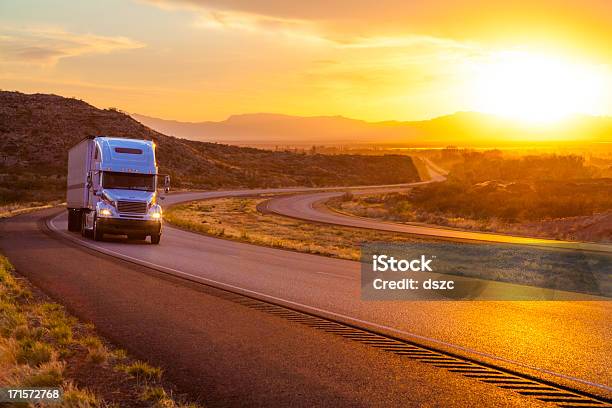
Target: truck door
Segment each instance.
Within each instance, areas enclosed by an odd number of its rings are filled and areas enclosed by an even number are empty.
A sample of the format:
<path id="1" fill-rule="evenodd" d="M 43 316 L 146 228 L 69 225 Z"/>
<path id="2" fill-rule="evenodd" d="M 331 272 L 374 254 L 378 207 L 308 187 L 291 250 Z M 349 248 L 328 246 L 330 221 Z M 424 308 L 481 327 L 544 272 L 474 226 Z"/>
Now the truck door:
<path id="1" fill-rule="evenodd" d="M 94 210 L 99 199 L 99 198 L 95 193 L 100 190 L 101 180 L 101 172 L 96 170 L 90 170 L 87 179 L 87 208 L 90 210 Z M 85 224 L 88 229 L 93 228 L 94 211 L 89 211 L 85 213 Z"/>
<path id="2" fill-rule="evenodd" d="M 88 205 L 90 209 L 95 208 L 99 197 L 95 194 L 101 189 L 102 179 L 102 172 L 95 169 L 100 169 L 101 157 L 101 153 L 98 146 L 96 144 L 94 153 L 92 170 L 90 174 L 90 187 L 88 193 Z"/>
<path id="3" fill-rule="evenodd" d="M 99 199 L 99 197 L 95 194 L 101 189 L 102 177 L 102 172 L 96 169 L 100 169 L 101 155 L 98 147 L 96 144 L 94 152 L 92 165 L 87 177 L 87 208 L 94 210 Z M 86 213 L 86 225 L 88 229 L 93 227 L 94 212 L 92 211 Z"/>
<path id="4" fill-rule="evenodd" d="M 89 201 L 88 199 L 90 209 L 94 209 L 96 205 L 100 198 L 95 194 L 101 190 L 102 176 L 102 172 L 97 170 L 93 170 L 91 174 L 91 187 L 89 190 Z"/>

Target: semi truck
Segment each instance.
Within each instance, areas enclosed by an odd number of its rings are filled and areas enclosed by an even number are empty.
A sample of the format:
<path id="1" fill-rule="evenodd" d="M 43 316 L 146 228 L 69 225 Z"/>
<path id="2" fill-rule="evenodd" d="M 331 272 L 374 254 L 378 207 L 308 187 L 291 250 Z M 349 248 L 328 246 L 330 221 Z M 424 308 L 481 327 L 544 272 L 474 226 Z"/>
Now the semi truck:
<path id="1" fill-rule="evenodd" d="M 102 240 L 105 234 L 127 235 L 128 239 L 145 240 L 149 235 L 152 244 L 159 244 L 162 232 L 162 209 L 157 200 L 163 199 L 158 192 L 158 182 L 163 178 L 163 191 L 168 193 L 170 184 L 169 176 L 159 174 L 155 156 L 155 145 L 152 141 L 110 137 L 94 136 L 84 139 L 70 149 L 68 155 L 67 194 L 68 231 L 78 232 L 97 241 Z"/>

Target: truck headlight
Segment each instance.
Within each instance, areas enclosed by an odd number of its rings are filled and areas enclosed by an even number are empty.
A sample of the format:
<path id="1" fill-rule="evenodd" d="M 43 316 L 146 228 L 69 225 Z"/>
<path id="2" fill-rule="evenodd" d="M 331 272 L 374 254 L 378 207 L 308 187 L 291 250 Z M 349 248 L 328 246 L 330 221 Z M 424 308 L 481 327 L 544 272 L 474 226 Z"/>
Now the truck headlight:
<path id="1" fill-rule="evenodd" d="M 112 214 L 111 210 L 106 208 L 104 208 L 99 211 L 99 215 L 105 217 L 111 216 Z"/>
<path id="2" fill-rule="evenodd" d="M 150 206 L 149 215 L 150 219 L 156 220 L 160 220 L 162 217 L 162 207 L 156 204 L 154 204 Z"/>

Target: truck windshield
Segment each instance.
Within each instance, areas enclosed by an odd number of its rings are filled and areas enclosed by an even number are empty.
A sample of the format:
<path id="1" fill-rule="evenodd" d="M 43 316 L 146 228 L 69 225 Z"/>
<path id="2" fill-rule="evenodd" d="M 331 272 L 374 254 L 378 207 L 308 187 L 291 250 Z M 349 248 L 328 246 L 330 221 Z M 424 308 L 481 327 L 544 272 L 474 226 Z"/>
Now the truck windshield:
<path id="1" fill-rule="evenodd" d="M 155 179 L 155 175 L 149 174 L 139 174 L 115 172 L 103 172 L 102 182 L 103 188 L 112 189 L 122 189 L 148 191 L 155 191 L 156 186 Z"/>

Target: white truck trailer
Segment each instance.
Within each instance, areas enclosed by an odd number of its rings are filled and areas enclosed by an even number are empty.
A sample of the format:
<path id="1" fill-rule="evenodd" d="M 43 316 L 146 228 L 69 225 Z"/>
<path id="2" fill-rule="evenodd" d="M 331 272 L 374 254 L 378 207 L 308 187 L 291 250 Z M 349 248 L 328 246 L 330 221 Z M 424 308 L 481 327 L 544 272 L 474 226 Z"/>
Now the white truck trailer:
<path id="1" fill-rule="evenodd" d="M 88 137 L 70 149 L 68 159 L 67 191 L 68 231 L 79 231 L 85 236 L 89 236 L 96 240 L 101 240 L 105 234 L 127 235 L 129 239 L 138 239 L 143 240 L 150 235 L 152 244 L 159 244 L 162 231 L 162 210 L 158 202 L 159 196 L 157 187 L 159 176 L 155 156 L 155 145 L 152 141 L 105 137 Z M 169 176 L 163 176 L 164 192 L 169 191 Z"/>

